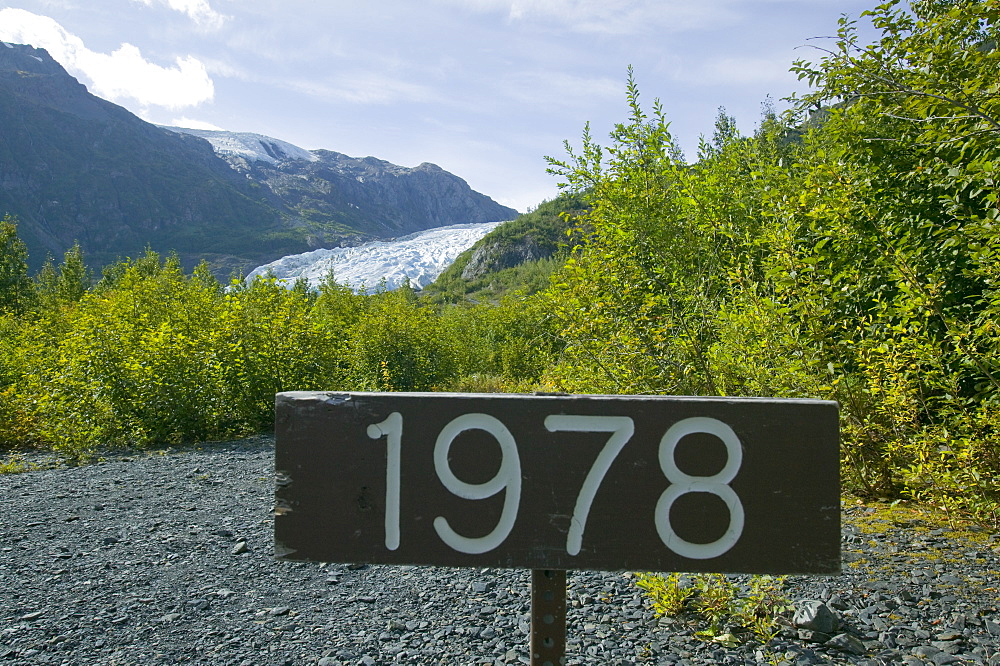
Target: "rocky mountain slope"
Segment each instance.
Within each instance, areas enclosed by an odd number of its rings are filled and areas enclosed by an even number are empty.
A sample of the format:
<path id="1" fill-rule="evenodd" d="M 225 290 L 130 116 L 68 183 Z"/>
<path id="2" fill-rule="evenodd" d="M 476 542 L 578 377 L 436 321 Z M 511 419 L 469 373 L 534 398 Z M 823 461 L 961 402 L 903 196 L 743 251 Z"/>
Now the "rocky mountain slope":
<path id="1" fill-rule="evenodd" d="M 500 221 L 516 218 L 517 211 L 498 204 L 488 197 L 472 190 L 465 181 L 433 164 L 423 163 L 413 168 L 402 167 L 374 157 L 355 158 L 329 150 L 308 151 L 288 143 L 258 134 L 169 128 L 206 139 L 232 167 L 275 194 L 311 233 L 319 236 L 310 242 L 322 244 L 324 237 L 336 241 L 339 228 L 363 230 L 375 237 L 384 238 L 447 225 Z"/>
<path id="2" fill-rule="evenodd" d="M 95 268 L 125 256 L 138 256 L 147 245 L 161 252 L 176 250 L 187 267 L 205 258 L 219 274 L 248 269 L 286 255 L 324 247 L 337 247 L 375 238 L 389 238 L 441 225 L 512 219 L 517 213 L 474 191 L 461 179 L 429 163 L 410 169 L 372 158 L 357 159 L 329 151 L 306 151 L 276 139 L 255 135 L 172 130 L 149 124 L 122 108 L 92 95 L 42 49 L 0 42 L 0 215 L 10 213 L 19 219 L 19 234 L 28 246 L 32 268 L 38 268 L 48 253 L 58 257 L 77 240 Z"/>

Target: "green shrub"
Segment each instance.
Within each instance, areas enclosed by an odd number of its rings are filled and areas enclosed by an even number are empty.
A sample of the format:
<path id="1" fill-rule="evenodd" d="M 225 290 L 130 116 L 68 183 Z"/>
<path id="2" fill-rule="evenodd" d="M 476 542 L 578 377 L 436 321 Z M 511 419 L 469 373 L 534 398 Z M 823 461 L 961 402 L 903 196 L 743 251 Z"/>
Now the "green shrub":
<path id="1" fill-rule="evenodd" d="M 746 587 L 742 588 L 731 578 L 721 574 L 697 574 L 689 576 L 676 573 L 664 575 L 649 573 L 637 574 L 636 585 L 648 593 L 654 612 L 660 616 L 670 616 L 689 619 L 704 628 L 697 631 L 696 636 L 732 647 L 742 641 L 754 640 L 766 645 L 780 630 L 779 619 L 793 609 L 783 590 L 785 577 L 751 576 Z"/>

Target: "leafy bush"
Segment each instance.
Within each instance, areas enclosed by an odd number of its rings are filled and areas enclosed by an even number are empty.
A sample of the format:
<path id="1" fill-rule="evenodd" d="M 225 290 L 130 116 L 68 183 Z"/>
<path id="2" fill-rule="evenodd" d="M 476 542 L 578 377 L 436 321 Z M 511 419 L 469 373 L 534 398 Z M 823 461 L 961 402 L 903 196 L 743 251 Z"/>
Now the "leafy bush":
<path id="1" fill-rule="evenodd" d="M 783 592 L 785 577 L 751 576 L 745 589 L 738 586 L 734 580 L 722 574 L 698 574 L 690 576 L 674 573 L 666 576 L 650 573 L 639 573 L 635 584 L 648 593 L 656 615 L 690 619 L 704 628 L 696 632 L 696 636 L 732 647 L 745 640 L 755 640 L 766 645 L 780 630 L 779 619 L 793 609 L 791 603 Z"/>
<path id="2" fill-rule="evenodd" d="M 445 335 L 432 311 L 419 306 L 409 290 L 398 290 L 393 292 L 383 292 L 373 296 L 365 317 L 357 321 L 352 331 L 349 353 L 353 385 L 365 390 L 392 391 L 426 391 L 441 387 L 454 379 L 458 371 L 456 341 Z"/>

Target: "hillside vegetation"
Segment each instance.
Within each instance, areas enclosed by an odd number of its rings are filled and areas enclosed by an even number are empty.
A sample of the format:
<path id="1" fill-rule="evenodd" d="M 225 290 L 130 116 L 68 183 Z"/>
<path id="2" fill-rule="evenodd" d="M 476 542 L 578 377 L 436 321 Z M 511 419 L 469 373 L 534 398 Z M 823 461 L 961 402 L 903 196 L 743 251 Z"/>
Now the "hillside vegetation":
<path id="1" fill-rule="evenodd" d="M 922 0 L 881 4 L 866 15 L 882 36 L 871 47 L 859 43 L 854 23 L 844 18 L 836 40 L 793 68 L 815 87 L 788 115 L 766 114 L 753 136 L 743 136 L 723 112 L 691 163 L 680 156 L 660 103 L 645 108 L 630 72 L 627 88 L 628 115 L 603 146 L 585 129 L 581 147 L 551 160 L 551 169 L 582 204 L 573 219 L 577 239 L 553 259 L 558 268 L 545 288 L 527 296 L 482 273 L 490 292 L 460 283 L 473 256 L 438 282 L 435 302 L 405 291 L 356 295 L 330 281 L 315 294 L 262 281 L 224 288 L 201 268 L 188 275 L 173 261 L 152 254 L 113 266 L 92 286 L 71 250 L 64 262 L 29 281 L 12 220 L 0 235 L 0 447 L 39 446 L 82 456 L 99 444 L 146 445 L 154 442 L 224 437 L 269 427 L 274 392 L 287 389 L 464 390 L 482 391 L 557 390 L 577 392 L 834 398 L 842 404 L 843 476 L 847 488 L 866 497 L 909 497 L 933 503 L 950 513 L 996 524 L 1000 515 L 1000 279 L 997 176 L 1000 169 L 999 7 L 996 0 Z"/>
<path id="2" fill-rule="evenodd" d="M 574 220 L 587 207 L 582 194 L 564 193 L 552 201 L 543 202 L 534 210 L 496 228 L 459 256 L 435 281 L 424 289 L 424 295 L 436 302 L 495 301 L 506 295 L 516 293 L 527 295 L 541 291 L 549 286 L 552 274 L 565 263 L 571 248 L 579 239 Z"/>

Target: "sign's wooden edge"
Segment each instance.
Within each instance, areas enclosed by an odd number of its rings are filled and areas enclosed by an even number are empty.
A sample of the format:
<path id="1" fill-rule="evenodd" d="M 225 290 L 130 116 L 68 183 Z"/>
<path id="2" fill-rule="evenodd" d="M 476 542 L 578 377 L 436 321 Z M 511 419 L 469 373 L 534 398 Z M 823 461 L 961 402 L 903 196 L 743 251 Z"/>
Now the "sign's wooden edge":
<path id="1" fill-rule="evenodd" d="M 344 401 L 369 397 L 388 396 L 408 398 L 450 398 L 502 400 L 561 400 L 566 401 L 589 400 L 642 401 L 685 402 L 694 403 L 738 403 L 827 405 L 839 407 L 839 402 L 819 399 L 724 396 L 694 396 L 637 394 L 573 394 L 551 393 L 471 393 L 449 392 L 356 392 L 334 391 L 286 391 L 275 394 L 275 401 L 313 399 L 337 403 Z"/>

